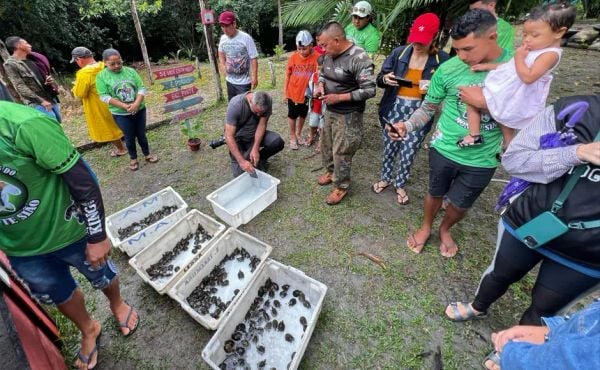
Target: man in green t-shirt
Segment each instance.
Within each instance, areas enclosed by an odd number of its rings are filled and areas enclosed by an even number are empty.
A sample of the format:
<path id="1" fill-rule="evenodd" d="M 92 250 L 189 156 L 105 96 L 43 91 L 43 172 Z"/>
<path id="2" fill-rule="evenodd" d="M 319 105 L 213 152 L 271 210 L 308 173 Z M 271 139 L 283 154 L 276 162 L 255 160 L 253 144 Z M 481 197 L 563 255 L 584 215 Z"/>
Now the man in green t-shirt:
<path id="1" fill-rule="evenodd" d="M 372 5 L 366 1 L 359 1 L 353 6 L 351 15 L 352 17 L 352 23 L 346 26 L 344 30 L 346 34 L 346 38 L 351 41 L 357 46 L 365 50 L 369 56 L 373 56 L 379 49 L 381 40 L 381 35 L 374 25 L 372 23 Z"/>
<path id="2" fill-rule="evenodd" d="M 115 267 L 108 257 L 111 249 L 110 241 L 106 237 L 102 197 L 95 176 L 66 137 L 58 122 L 46 115 L 26 106 L 0 100 L 0 249 L 7 255 L 14 270 L 27 284 L 32 292 L 41 302 L 55 304 L 64 315 L 76 324 L 82 335 L 81 347 L 75 365 L 81 369 L 93 368 L 98 361 L 97 343 L 102 327 L 86 310 L 83 295 L 70 272 L 70 267 L 75 267 L 89 280 L 94 288 L 102 290 L 109 300 L 111 309 L 120 326 L 123 335 L 130 335 L 137 326 L 138 314 L 121 296 Z"/>
<path id="3" fill-rule="evenodd" d="M 498 164 L 497 156 L 500 151 L 502 137 L 498 124 L 487 114 L 482 114 L 481 125 L 485 144 L 463 148 L 457 146 L 457 141 L 468 133 L 466 106 L 460 99 L 462 86 L 481 85 L 488 72 L 473 72 L 470 67 L 480 63 L 500 63 L 508 61 L 512 56 L 510 52 L 499 47 L 496 41 L 496 18 L 486 10 L 474 9 L 462 16 L 452 29 L 451 34 L 457 55 L 441 65 L 433 76 L 426 96 L 420 108 L 405 122 L 394 123 L 399 135 L 389 131 L 390 138 L 399 140 L 408 133 L 423 127 L 436 113 L 442 107 L 441 115 L 432 139 L 429 161 L 429 189 L 425 201 L 424 219 L 418 231 L 410 235 L 407 241 L 408 247 L 416 253 L 420 252 L 430 236 L 433 222 L 442 204 L 444 194 L 448 197 L 450 203 L 447 208 L 439 229 L 441 243 L 440 248 L 441 254 L 446 257 L 452 257 L 458 252 L 458 247 L 452 238 L 450 229 L 465 216 L 468 210 L 490 181 Z"/>
<path id="4" fill-rule="evenodd" d="M 481 9 L 490 11 L 497 19 L 497 41 L 500 47 L 504 49 L 510 50 L 514 50 L 514 43 L 515 31 L 513 27 L 507 22 L 503 19 L 498 17 L 496 10 L 497 0 L 470 0 L 470 9 Z"/>

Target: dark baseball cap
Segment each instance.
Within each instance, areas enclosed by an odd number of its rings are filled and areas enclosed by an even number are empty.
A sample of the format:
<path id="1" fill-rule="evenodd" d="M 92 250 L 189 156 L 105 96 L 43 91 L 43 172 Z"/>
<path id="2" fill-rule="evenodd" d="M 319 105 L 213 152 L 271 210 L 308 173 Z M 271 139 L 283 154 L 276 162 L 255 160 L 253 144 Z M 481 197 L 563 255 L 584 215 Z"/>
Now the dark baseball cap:
<path id="1" fill-rule="evenodd" d="M 74 63 L 75 62 L 77 58 L 83 58 L 92 57 L 93 55 L 92 51 L 91 51 L 85 47 L 80 46 L 73 49 L 71 54 L 72 56 L 70 63 Z"/>

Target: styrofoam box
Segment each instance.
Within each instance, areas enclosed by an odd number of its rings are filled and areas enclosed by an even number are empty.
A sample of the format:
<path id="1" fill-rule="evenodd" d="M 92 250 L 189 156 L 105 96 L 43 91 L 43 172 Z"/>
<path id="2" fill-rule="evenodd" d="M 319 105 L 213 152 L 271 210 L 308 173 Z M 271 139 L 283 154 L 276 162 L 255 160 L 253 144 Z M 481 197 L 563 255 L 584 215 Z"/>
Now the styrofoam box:
<path id="1" fill-rule="evenodd" d="M 208 216 L 195 209 L 185 215 L 182 219 L 178 221 L 162 235 L 147 246 L 135 256 L 129 260 L 129 264 L 135 269 L 142 279 L 151 285 L 158 293 L 163 294 L 168 291 L 191 266 L 195 261 L 199 259 L 209 246 L 215 242 L 225 230 L 225 226 Z M 160 260 L 164 253 L 173 249 L 179 241 L 190 233 L 194 233 L 197 229 L 199 223 L 210 234 L 214 236 L 211 239 L 202 243 L 199 251 L 194 254 L 191 247 L 186 251 L 181 252 L 171 263 L 175 266 L 180 266 L 179 272 L 174 272 L 172 276 L 152 280 L 146 271 L 149 267 Z"/>
<path id="2" fill-rule="evenodd" d="M 175 190 L 170 187 L 166 187 L 158 192 L 126 208 L 111 215 L 106 218 L 106 225 L 107 233 L 113 245 L 132 257 L 165 232 L 176 222 L 185 216 L 187 208 L 187 204 Z M 177 210 L 166 217 L 142 230 L 122 240 L 120 238 L 118 234 L 118 230 L 141 220 L 166 206 L 177 206 Z"/>
<path id="3" fill-rule="evenodd" d="M 198 323 L 207 328 L 213 330 L 217 329 L 221 323 L 229 314 L 236 304 L 243 292 L 256 276 L 264 264 L 272 250 L 271 246 L 251 236 L 236 229 L 230 228 L 206 250 L 199 260 L 195 262 L 173 287 L 168 293 L 171 297 L 179 303 L 184 310 L 194 318 Z M 192 292 L 201 282 L 204 277 L 208 276 L 215 266 L 216 266 L 224 259 L 227 254 L 231 254 L 237 248 L 244 248 L 249 253 L 261 259 L 261 261 L 251 276 L 245 275 L 244 285 L 239 287 L 235 286 L 233 277 L 229 279 L 228 294 L 233 295 L 233 290 L 237 288 L 241 290 L 233 299 L 231 303 L 224 312 L 220 315 L 219 319 L 215 319 L 209 315 L 202 315 L 191 307 L 187 302 L 187 298 Z"/>
<path id="4" fill-rule="evenodd" d="M 206 199 L 211 203 L 214 213 L 221 219 L 232 227 L 238 227 L 239 225 L 246 224 L 277 199 L 277 185 L 281 182 L 278 179 L 256 169 L 257 178 L 251 177 L 248 173 L 244 173 L 207 196 Z"/>
<path id="5" fill-rule="evenodd" d="M 299 270 L 268 258 L 264 266 L 252 283 L 242 294 L 233 311 L 204 348 L 202 355 L 203 359 L 214 369 L 219 370 L 219 365 L 225 360 L 224 342 L 230 338 L 238 324 L 243 322 L 247 311 L 257 296 L 259 289 L 269 277 L 280 285 L 288 284 L 295 289 L 299 289 L 303 291 L 306 297 L 312 304 L 312 314 L 307 319 L 307 328 L 300 340 L 296 340 L 290 344 L 281 340 L 275 345 L 284 346 L 295 346 L 290 351 L 297 352 L 288 369 L 297 369 L 309 342 L 317 322 L 327 290 L 327 286 L 320 282 L 309 277 Z M 291 326 L 288 321 L 286 327 Z M 273 350 L 272 347 L 266 350 Z M 271 365 L 267 364 L 266 369 Z"/>

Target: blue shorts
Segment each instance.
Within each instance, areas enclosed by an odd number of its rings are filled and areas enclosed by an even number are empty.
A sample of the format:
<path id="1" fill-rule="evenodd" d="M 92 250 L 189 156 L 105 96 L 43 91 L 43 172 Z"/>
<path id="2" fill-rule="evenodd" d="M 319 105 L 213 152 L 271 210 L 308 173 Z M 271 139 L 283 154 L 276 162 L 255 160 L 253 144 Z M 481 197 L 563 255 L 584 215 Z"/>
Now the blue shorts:
<path id="1" fill-rule="evenodd" d="M 42 255 L 22 257 L 10 256 L 9 260 L 13 269 L 27 284 L 33 295 L 43 303 L 60 305 L 70 300 L 77 287 L 77 283 L 71 274 L 70 267 L 74 267 L 85 276 L 95 289 L 105 289 L 117 275 L 117 269 L 113 262 L 109 260 L 106 264 L 96 269 L 90 266 L 86 258 L 87 239 L 84 238 L 57 251 Z"/>

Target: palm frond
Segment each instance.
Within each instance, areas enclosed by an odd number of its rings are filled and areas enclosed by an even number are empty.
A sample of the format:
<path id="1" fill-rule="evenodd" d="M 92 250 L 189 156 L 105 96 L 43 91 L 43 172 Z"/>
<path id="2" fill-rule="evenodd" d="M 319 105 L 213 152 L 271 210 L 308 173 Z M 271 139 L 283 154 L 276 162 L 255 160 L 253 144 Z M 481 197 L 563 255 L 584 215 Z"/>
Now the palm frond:
<path id="1" fill-rule="evenodd" d="M 284 25 L 289 27 L 312 26 L 321 24 L 328 20 L 332 19 L 336 6 L 340 0 L 293 0 L 283 5 L 282 10 L 282 20 Z"/>

